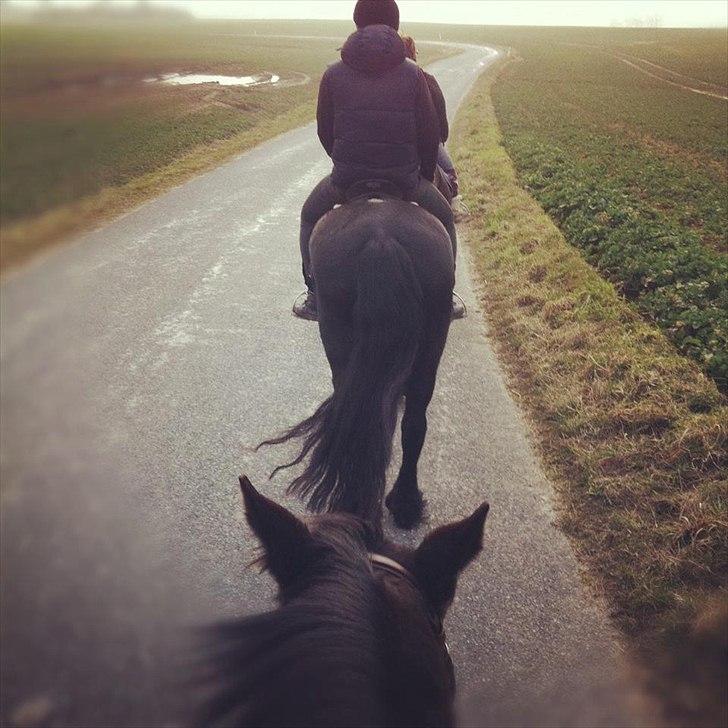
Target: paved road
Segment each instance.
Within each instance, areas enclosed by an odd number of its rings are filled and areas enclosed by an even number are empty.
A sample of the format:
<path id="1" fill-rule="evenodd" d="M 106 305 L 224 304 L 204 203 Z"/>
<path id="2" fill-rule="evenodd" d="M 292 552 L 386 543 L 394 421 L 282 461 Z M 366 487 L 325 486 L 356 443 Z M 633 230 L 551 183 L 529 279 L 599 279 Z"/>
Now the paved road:
<path id="1" fill-rule="evenodd" d="M 279 499 L 284 482 L 265 483 L 266 474 L 284 453 L 251 453 L 251 444 L 308 414 L 330 389 L 329 374 L 315 326 L 292 318 L 289 305 L 301 286 L 296 238 L 297 212 L 308 190 L 329 169 L 311 125 L 283 135 L 174 190 L 7 278 L 2 287 L 2 725 L 184 725 L 189 710 L 188 689 L 178 686 L 176 665 L 191 657 L 187 626 L 270 606 L 269 579 L 245 568 L 254 546 L 243 524 L 235 476 L 242 471 Z M 459 263 L 458 287 L 470 307 L 470 318 L 453 325 L 430 414 L 430 428 L 420 470 L 435 523 L 464 516 L 486 496 L 492 503 L 484 555 L 464 577 L 447 625 L 468 719 L 472 725 L 606 726 L 627 724 L 618 647 L 602 611 L 585 592 L 569 545 L 552 523 L 551 491 L 533 456 L 524 424 L 506 389 L 478 308 L 465 251 Z M 492 54 L 472 47 L 433 66 L 446 94 L 451 114 Z M 389 529 L 402 541 L 422 537 Z"/>

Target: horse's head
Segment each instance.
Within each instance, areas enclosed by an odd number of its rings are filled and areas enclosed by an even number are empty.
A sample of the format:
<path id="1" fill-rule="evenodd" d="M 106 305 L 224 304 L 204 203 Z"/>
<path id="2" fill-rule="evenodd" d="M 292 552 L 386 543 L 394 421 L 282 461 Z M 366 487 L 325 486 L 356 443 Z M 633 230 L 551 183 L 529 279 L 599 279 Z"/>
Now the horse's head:
<path id="1" fill-rule="evenodd" d="M 277 583 L 284 595 L 312 572 L 320 572 L 323 562 L 330 561 L 333 555 L 355 559 L 369 556 L 376 551 L 398 563 L 417 585 L 433 610 L 442 618 L 453 599 L 459 574 L 482 549 L 484 523 L 489 509 L 488 503 L 484 502 L 468 518 L 439 527 L 428 534 L 417 549 L 410 549 L 387 541 L 381 542 L 369 525 L 358 518 L 344 513 L 334 513 L 310 516 L 303 520 L 257 491 L 247 477 L 239 476 L 247 520 L 260 542 L 264 552 L 262 561 Z"/>
<path id="2" fill-rule="evenodd" d="M 247 478 L 240 477 L 247 519 L 264 549 L 262 561 L 279 585 L 281 604 L 295 603 L 298 596 L 321 587 L 330 590 L 330 600 L 337 610 L 336 617 L 347 616 L 342 612 L 352 607 L 351 592 L 345 597 L 335 593 L 337 579 L 351 577 L 370 585 L 367 592 L 376 595 L 371 609 L 373 637 L 390 682 L 386 691 L 386 701 L 392 724 L 398 724 L 399 717 L 409 720 L 416 716 L 425 724 L 449 724 L 454 687 L 452 668 L 441 623 L 454 595 L 459 574 L 481 550 L 484 524 L 489 508 L 485 502 L 467 518 L 438 528 L 429 533 L 417 548 L 409 549 L 380 539 L 358 518 L 345 514 L 322 514 L 302 520 L 281 506 L 258 493 Z"/>

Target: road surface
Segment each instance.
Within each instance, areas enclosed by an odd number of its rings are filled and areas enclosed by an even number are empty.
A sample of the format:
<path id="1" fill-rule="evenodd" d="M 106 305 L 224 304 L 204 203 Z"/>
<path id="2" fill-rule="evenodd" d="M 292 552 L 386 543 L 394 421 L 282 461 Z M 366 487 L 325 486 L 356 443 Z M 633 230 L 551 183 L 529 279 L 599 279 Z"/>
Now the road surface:
<path id="1" fill-rule="evenodd" d="M 266 482 L 267 473 L 287 454 L 279 449 L 254 454 L 249 446 L 308 414 L 329 393 L 330 377 L 315 325 L 292 318 L 290 304 L 301 288 L 297 239 L 298 211 L 307 193 L 330 167 L 310 125 L 278 137 L 148 203 L 125 216 L 9 276 L 2 285 L 2 725 L 185 726 L 193 699 L 180 680 L 179 666 L 192 657 L 189 626 L 269 608 L 272 592 L 269 578 L 244 567 L 253 554 L 253 541 L 244 526 L 236 476 L 243 471 L 268 494 L 282 500 L 285 479 Z M 469 318 L 453 325 L 430 412 L 430 427 L 420 470 L 434 525 L 465 516 L 486 497 L 491 503 L 484 554 L 463 578 L 447 626 L 467 723 L 480 726 L 601 726 L 630 724 L 618 643 L 599 604 L 586 593 L 569 543 L 554 526 L 551 490 L 533 455 L 526 427 L 507 390 L 478 306 L 463 244 L 457 286 L 470 308 Z M 493 55 L 488 49 L 469 48 L 433 66 L 452 112 Z M 395 538 L 414 543 L 424 531 L 405 534 L 389 526 Z"/>

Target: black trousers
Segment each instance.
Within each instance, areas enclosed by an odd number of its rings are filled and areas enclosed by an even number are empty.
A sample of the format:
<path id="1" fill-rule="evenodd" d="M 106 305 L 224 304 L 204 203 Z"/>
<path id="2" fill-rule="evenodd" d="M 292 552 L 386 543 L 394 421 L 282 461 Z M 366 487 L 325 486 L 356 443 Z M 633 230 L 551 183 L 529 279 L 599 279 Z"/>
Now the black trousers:
<path id="1" fill-rule="evenodd" d="M 315 286 L 310 270 L 309 242 L 313 229 L 320 218 L 332 209 L 335 205 L 344 203 L 344 193 L 332 183 L 331 177 L 327 176 L 318 183 L 305 202 L 302 209 L 299 241 L 302 260 L 304 281 L 311 291 Z M 450 236 L 454 259 L 457 252 L 457 237 L 452 210 L 447 200 L 432 183 L 422 178 L 417 187 L 406 196 L 407 200 L 415 202 L 440 220 Z"/>

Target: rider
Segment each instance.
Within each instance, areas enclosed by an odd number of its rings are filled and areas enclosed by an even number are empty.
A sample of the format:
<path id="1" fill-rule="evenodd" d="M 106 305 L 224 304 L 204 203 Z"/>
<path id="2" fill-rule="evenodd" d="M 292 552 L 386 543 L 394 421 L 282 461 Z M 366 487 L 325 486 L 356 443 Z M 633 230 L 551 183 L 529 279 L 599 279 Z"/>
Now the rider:
<path id="1" fill-rule="evenodd" d="M 450 201 L 458 195 L 458 183 L 456 170 L 445 145 L 449 135 L 449 127 L 447 115 L 445 98 L 439 85 L 434 76 L 423 69 L 424 74 L 438 118 L 440 133 L 440 143 L 438 148 L 437 165 L 434 183 L 443 195 Z M 402 35 L 402 39 L 405 46 L 408 58 L 417 62 L 417 49 L 413 37 Z"/>
<path id="2" fill-rule="evenodd" d="M 440 220 L 450 235 L 454 255 L 456 251 L 456 233 L 451 206 L 433 184 L 440 133 L 437 116 L 423 72 L 415 63 L 407 59 L 405 46 L 397 32 L 399 25 L 399 10 L 395 0 L 358 0 L 353 13 L 357 31 L 348 38 L 341 50 L 341 61 L 327 68 L 320 83 L 317 113 L 319 139 L 333 161 L 333 171 L 316 186 L 304 204 L 301 215 L 300 243 L 304 278 L 308 288 L 307 298 L 294 306 L 295 315 L 313 320 L 317 317 L 314 281 L 310 269 L 309 240 L 315 224 L 324 214 L 345 201 L 345 193 L 354 183 L 379 178 L 395 183 L 402 191 L 406 199 L 417 203 Z"/>

